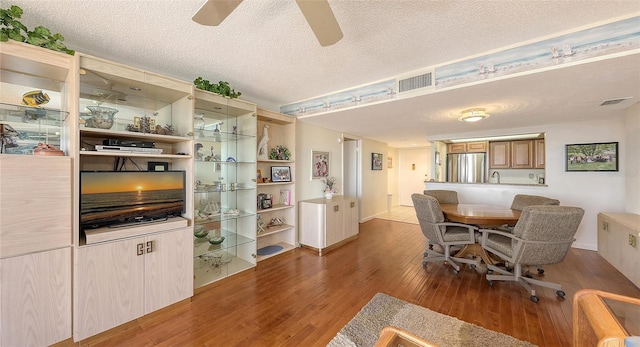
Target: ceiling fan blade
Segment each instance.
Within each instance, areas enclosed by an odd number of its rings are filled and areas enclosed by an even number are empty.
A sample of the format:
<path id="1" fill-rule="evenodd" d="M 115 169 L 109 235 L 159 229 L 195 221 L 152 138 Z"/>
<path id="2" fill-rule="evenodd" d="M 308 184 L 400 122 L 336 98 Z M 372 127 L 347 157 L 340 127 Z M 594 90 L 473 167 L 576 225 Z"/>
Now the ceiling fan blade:
<path id="1" fill-rule="evenodd" d="M 211 26 L 218 26 L 243 0 L 207 0 L 193 16 L 192 20 L 202 25 Z"/>
<path id="2" fill-rule="evenodd" d="M 327 0 L 295 0 L 307 21 L 313 31 L 321 46 L 329 46 L 335 44 L 344 36 L 334 14 L 331 9 Z"/>

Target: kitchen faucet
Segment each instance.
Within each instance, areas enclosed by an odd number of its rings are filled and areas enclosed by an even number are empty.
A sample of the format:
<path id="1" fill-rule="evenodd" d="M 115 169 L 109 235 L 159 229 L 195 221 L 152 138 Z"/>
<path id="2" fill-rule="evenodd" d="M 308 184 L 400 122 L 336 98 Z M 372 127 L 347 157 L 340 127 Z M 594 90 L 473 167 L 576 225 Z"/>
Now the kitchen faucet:
<path id="1" fill-rule="evenodd" d="M 494 171 L 491 176 L 491 178 L 495 178 L 497 175 L 497 184 L 500 184 L 500 175 L 498 171 Z"/>

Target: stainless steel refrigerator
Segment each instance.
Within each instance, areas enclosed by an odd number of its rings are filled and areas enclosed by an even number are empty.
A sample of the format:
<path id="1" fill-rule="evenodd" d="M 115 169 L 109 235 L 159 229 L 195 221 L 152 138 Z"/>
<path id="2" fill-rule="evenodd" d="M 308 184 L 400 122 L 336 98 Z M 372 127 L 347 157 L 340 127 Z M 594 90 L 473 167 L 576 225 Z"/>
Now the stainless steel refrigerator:
<path id="1" fill-rule="evenodd" d="M 447 154 L 447 182 L 479 183 L 484 183 L 486 175 L 486 153 L 463 153 L 461 154 Z"/>

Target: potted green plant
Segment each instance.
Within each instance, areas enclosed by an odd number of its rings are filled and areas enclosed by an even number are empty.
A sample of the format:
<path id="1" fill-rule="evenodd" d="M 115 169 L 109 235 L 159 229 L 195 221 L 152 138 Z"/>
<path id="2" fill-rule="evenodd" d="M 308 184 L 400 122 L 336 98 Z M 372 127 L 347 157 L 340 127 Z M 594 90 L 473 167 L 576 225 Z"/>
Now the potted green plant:
<path id="1" fill-rule="evenodd" d="M 23 15 L 23 9 L 13 4 L 9 9 L 0 9 L 0 42 L 6 42 L 10 39 L 16 41 L 22 42 L 52 50 L 66 53 L 70 55 L 74 55 L 76 51 L 68 49 L 63 43 L 64 38 L 60 33 L 52 34 L 50 30 L 42 26 L 37 26 L 33 31 L 29 31 L 27 27 L 18 20 Z"/>

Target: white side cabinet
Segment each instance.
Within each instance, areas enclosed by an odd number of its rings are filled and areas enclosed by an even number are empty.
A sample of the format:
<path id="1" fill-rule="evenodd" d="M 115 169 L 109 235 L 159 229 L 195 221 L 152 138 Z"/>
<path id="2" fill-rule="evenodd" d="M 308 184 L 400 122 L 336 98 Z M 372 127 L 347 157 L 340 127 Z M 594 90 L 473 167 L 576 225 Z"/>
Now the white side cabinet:
<path id="1" fill-rule="evenodd" d="M 299 239 L 301 245 L 318 251 L 320 255 L 324 252 L 341 245 L 356 238 L 358 233 L 358 203 L 356 197 L 348 196 L 335 196 L 331 199 L 325 199 L 323 198 L 300 201 L 299 210 L 299 222 L 300 232 Z"/>
<path id="2" fill-rule="evenodd" d="M 640 287 L 640 267 L 637 266 L 640 262 L 640 239 L 639 235 L 640 229 L 640 215 L 635 214 L 615 213 L 598 213 L 598 253 L 602 256 L 637 286 Z"/>
<path id="3" fill-rule="evenodd" d="M 78 257 L 81 261 L 78 267 L 78 316 L 75 321 L 74 336 L 76 340 L 81 340 L 137 318 L 191 296 L 193 292 L 192 239 L 191 228 L 182 228 L 177 230 L 85 246 L 78 250 Z"/>

